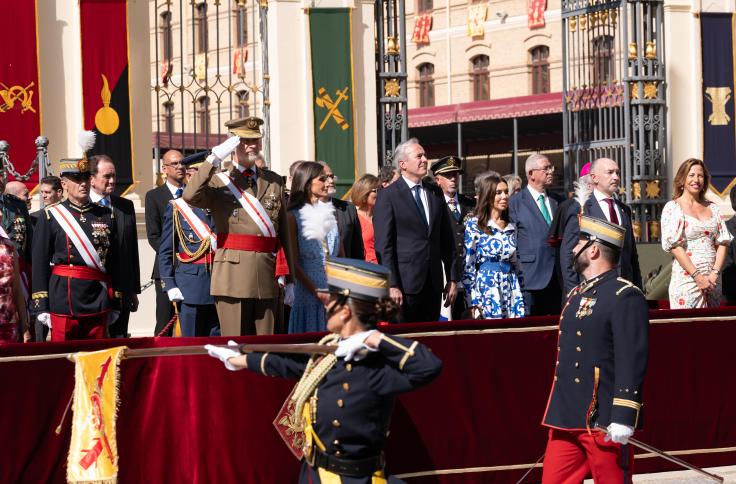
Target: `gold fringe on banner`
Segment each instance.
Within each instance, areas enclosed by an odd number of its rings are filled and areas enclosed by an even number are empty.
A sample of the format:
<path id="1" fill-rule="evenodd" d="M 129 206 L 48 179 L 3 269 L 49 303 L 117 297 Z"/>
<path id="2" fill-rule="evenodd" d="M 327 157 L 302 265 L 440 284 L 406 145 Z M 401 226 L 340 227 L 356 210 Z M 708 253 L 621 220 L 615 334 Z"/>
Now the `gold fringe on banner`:
<path id="1" fill-rule="evenodd" d="M 93 352 L 81 352 L 74 355 L 75 367 L 75 386 L 73 396 L 73 410 L 72 433 L 67 465 L 67 483 L 88 483 L 117 484 L 118 456 L 116 441 L 116 423 L 119 394 L 119 364 L 127 347 L 116 347 L 110 349 Z"/>

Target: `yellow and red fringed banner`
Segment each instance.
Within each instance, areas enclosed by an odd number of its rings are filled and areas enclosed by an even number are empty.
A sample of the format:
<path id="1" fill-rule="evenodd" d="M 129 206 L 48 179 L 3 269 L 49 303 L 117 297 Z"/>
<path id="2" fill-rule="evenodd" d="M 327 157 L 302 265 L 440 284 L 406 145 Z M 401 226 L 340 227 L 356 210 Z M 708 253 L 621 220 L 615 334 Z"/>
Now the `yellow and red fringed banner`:
<path id="1" fill-rule="evenodd" d="M 96 131 L 97 137 L 95 145 L 89 154 L 105 154 L 111 157 L 116 166 L 117 178 L 116 193 L 121 194 L 125 192 L 135 183 L 134 176 L 133 142 L 131 127 L 131 99 L 130 94 L 127 0 L 79 0 L 82 61 L 82 76 L 84 129 Z"/>
<path id="2" fill-rule="evenodd" d="M 117 483 L 118 465 L 118 456 L 116 438 L 116 424 L 120 378 L 119 365 L 126 347 L 118 347 L 89 353 L 82 352 L 75 354 L 75 386 L 73 396 L 73 410 L 72 433 L 67 465 L 67 482 L 72 483 L 90 482 L 108 484 Z"/>
<path id="3" fill-rule="evenodd" d="M 37 6 L 34 0 L 3 2 L 3 17 L 7 22 L 0 31 L 0 45 L 4 46 L 0 60 L 0 139 L 7 141 L 10 145 L 10 159 L 19 173 L 24 174 L 29 170 L 36 154 L 34 141 L 41 133 L 40 87 L 37 34 Z M 38 174 L 37 170 L 26 184 L 31 188 L 37 183 Z"/>

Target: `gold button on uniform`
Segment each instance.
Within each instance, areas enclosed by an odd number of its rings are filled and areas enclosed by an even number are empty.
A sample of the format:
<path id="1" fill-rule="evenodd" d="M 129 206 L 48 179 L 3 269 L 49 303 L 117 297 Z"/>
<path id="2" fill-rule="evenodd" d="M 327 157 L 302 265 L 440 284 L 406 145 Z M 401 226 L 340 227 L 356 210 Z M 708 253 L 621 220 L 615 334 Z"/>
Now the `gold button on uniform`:
<path id="1" fill-rule="evenodd" d="M 335 456 L 338 457 L 340 457 L 342 454 L 342 452 L 338 450 L 338 451 L 335 452 Z"/>
<path id="2" fill-rule="evenodd" d="M 348 372 L 351 372 L 353 368 L 351 363 L 347 363 L 345 367 Z"/>
<path id="3" fill-rule="evenodd" d="M 343 399 L 338 399 L 337 402 L 337 406 L 341 408 L 345 407 L 344 406 L 344 403 Z"/>
<path id="4" fill-rule="evenodd" d="M 557 381 L 558 379 L 558 377 L 556 376 L 554 376 L 554 381 Z"/>
<path id="5" fill-rule="evenodd" d="M 582 336 L 582 332 L 579 330 L 575 333 L 579 336 Z"/>
<path id="6" fill-rule="evenodd" d="M 332 421 L 332 426 L 337 428 L 342 426 L 339 420 L 336 419 Z"/>
<path id="7" fill-rule="evenodd" d="M 342 385 L 343 390 L 348 391 L 350 387 L 348 382 L 344 382 Z"/>
<path id="8" fill-rule="evenodd" d="M 336 438 L 333 442 L 334 447 L 335 446 L 339 446 L 340 445 L 340 441 L 337 439 Z"/>
<path id="9" fill-rule="evenodd" d="M 575 383 L 580 383 L 580 379 L 578 378 L 576 378 L 574 379 Z"/>
<path id="10" fill-rule="evenodd" d="M 575 362 L 575 368 L 579 368 L 580 365 L 579 362 Z"/>
<path id="11" fill-rule="evenodd" d="M 581 352 L 581 347 L 577 346 L 579 347 L 576 347 L 576 350 L 577 352 Z"/>

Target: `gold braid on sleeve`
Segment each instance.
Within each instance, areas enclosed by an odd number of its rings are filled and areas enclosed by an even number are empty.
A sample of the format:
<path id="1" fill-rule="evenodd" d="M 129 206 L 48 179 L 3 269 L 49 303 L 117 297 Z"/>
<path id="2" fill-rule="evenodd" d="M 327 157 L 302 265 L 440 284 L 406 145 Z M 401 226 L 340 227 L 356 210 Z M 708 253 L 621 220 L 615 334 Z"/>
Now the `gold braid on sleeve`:
<path id="1" fill-rule="evenodd" d="M 179 213 L 174 205 L 172 215 L 174 227 L 176 234 L 182 242 L 181 247 L 183 251 L 189 258 L 183 258 L 176 252 L 176 256 L 179 262 L 187 262 L 198 259 L 210 250 L 210 241 L 209 237 L 202 239 L 198 239 L 199 247 L 194 251 L 190 251 L 186 243 L 188 240 L 182 228 Z"/>

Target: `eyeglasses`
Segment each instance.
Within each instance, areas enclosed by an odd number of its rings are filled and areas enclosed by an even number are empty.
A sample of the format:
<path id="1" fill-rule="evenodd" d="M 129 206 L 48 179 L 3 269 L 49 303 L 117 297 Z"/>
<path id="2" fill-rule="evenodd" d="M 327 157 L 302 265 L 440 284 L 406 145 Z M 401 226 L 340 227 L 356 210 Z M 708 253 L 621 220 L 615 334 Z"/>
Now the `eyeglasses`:
<path id="1" fill-rule="evenodd" d="M 550 166 L 542 168 L 535 168 L 530 171 L 544 171 L 550 173 L 554 173 L 555 171 L 555 167 L 552 165 L 550 165 Z"/>
<path id="2" fill-rule="evenodd" d="M 369 191 L 372 193 L 376 193 L 376 195 L 379 189 L 377 188 L 375 188 Z"/>
<path id="3" fill-rule="evenodd" d="M 162 165 L 166 167 L 177 168 L 183 166 L 182 162 L 180 161 L 176 161 L 178 162 L 173 162 L 166 164 Z"/>

